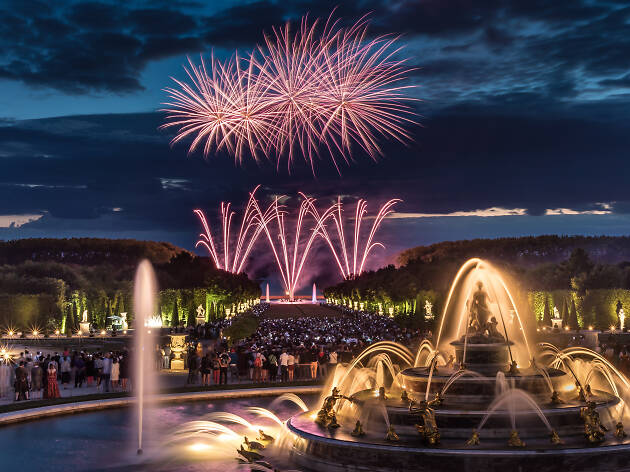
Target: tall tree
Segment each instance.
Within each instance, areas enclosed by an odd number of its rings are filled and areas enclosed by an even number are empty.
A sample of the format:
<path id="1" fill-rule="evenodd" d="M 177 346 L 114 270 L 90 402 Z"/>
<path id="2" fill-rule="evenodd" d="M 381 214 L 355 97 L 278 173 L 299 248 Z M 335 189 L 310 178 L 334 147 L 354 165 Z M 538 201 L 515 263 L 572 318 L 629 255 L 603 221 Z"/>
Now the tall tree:
<path id="1" fill-rule="evenodd" d="M 171 320 L 171 326 L 174 327 L 178 327 L 180 323 L 177 299 L 175 299 L 173 306 L 173 310 Z"/>
<path id="2" fill-rule="evenodd" d="M 552 324 L 551 318 L 551 314 L 548 297 L 545 297 L 545 302 L 544 307 L 543 318 L 542 322 L 543 326 L 551 326 Z"/>
<path id="3" fill-rule="evenodd" d="M 572 298 L 571 305 L 571 307 L 569 317 L 569 327 L 574 330 L 580 329 L 579 328 L 575 299 Z"/>

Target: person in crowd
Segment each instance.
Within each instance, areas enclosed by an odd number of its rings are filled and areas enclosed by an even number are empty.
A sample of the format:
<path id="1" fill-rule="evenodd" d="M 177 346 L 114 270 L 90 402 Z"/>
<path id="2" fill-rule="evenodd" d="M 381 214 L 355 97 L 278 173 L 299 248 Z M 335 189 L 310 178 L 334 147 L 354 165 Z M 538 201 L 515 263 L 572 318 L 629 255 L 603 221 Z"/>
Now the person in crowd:
<path id="1" fill-rule="evenodd" d="M 227 376 L 230 359 L 228 354 L 224 352 L 219 356 L 219 369 L 220 367 L 219 384 L 222 385 L 227 385 Z"/>
<path id="2" fill-rule="evenodd" d="M 85 380 L 86 369 L 83 354 L 76 356 L 74 361 L 75 381 L 74 386 L 80 388 Z"/>
<path id="3" fill-rule="evenodd" d="M 128 388 L 129 370 L 129 365 L 130 361 L 128 352 L 124 351 L 120 359 L 120 374 L 119 374 L 121 385 L 121 389 L 126 392 Z"/>
<path id="4" fill-rule="evenodd" d="M 110 353 L 106 353 L 103 359 L 102 375 L 102 379 L 101 384 L 104 392 L 110 392 L 110 385 L 112 366 L 112 361 Z"/>
<path id="5" fill-rule="evenodd" d="M 31 371 L 31 399 L 38 399 L 42 398 L 43 378 L 43 371 L 39 359 L 37 359 L 34 363 L 33 367 Z"/>
<path id="6" fill-rule="evenodd" d="M 283 349 L 279 359 L 280 364 L 281 378 L 281 382 L 285 382 L 284 383 L 288 382 L 288 360 L 289 356 L 286 349 Z"/>
<path id="7" fill-rule="evenodd" d="M 58 382 L 57 377 L 57 367 L 56 362 L 51 362 L 48 364 L 47 375 L 47 379 L 46 398 L 51 399 L 60 398 L 60 394 Z"/>
<path id="8" fill-rule="evenodd" d="M 14 386 L 15 392 L 15 401 L 24 400 L 29 400 L 29 392 L 28 373 L 26 369 L 24 360 L 20 360 L 19 365 L 15 372 L 15 382 Z"/>
<path id="9" fill-rule="evenodd" d="M 71 365 L 71 360 L 69 356 L 65 350 L 63 357 L 62 356 L 60 366 L 61 376 L 61 382 L 64 390 L 68 388 L 68 385 L 70 381 L 72 368 Z"/>
<path id="10" fill-rule="evenodd" d="M 118 390 L 118 385 L 120 377 L 120 365 L 119 360 L 117 355 L 112 358 L 111 372 L 111 376 L 110 378 L 113 392 Z"/>
<path id="11" fill-rule="evenodd" d="M 210 386 L 210 378 L 212 370 L 211 359 L 209 350 L 208 350 L 201 360 L 201 366 L 200 370 L 201 374 L 201 382 L 202 386 Z"/>
<path id="12" fill-rule="evenodd" d="M 275 353 L 272 350 L 269 354 L 268 359 L 269 382 L 276 382 L 278 369 L 278 360 Z"/>
<path id="13" fill-rule="evenodd" d="M 213 380 L 214 384 L 218 385 L 219 384 L 220 376 L 220 363 L 219 358 L 215 352 L 213 352 L 211 360 L 212 368 Z"/>
<path id="14" fill-rule="evenodd" d="M 288 356 L 287 362 L 288 376 L 288 382 L 292 382 L 294 378 L 294 372 L 295 368 L 296 360 L 295 356 L 293 352 L 290 352 Z"/>

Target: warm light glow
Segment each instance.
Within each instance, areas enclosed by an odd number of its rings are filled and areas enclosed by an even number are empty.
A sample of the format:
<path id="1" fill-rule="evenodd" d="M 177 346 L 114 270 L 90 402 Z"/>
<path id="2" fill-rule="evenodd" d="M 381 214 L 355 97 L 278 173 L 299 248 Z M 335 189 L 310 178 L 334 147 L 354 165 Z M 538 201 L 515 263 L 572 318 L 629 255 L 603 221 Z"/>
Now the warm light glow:
<path id="1" fill-rule="evenodd" d="M 565 326 L 565 331 L 568 331 L 570 329 L 569 326 Z"/>
<path id="2" fill-rule="evenodd" d="M 106 332 L 105 330 L 101 330 L 100 334 L 103 336 L 107 333 Z"/>
<path id="3" fill-rule="evenodd" d="M 58 330 L 55 330 L 55 335 L 59 336 L 60 334 L 60 330 L 56 329 Z"/>
<path id="4" fill-rule="evenodd" d="M 588 326 L 588 330 L 593 330 L 593 326 Z"/>
<path id="5" fill-rule="evenodd" d="M 189 445 L 188 448 L 190 451 L 198 453 L 204 452 L 210 449 L 211 449 L 211 445 L 205 443 L 197 442 L 199 443 L 194 443 Z"/>
<path id="6" fill-rule="evenodd" d="M 574 384 L 570 383 L 565 386 L 564 386 L 563 390 L 566 392 L 570 392 L 575 390 L 576 388 L 576 386 Z"/>
<path id="7" fill-rule="evenodd" d="M 615 326 L 613 324 L 612 326 L 611 324 L 610 329 L 611 332 L 615 330 Z"/>
<path id="8" fill-rule="evenodd" d="M 38 335 L 38 331 L 37 330 L 33 330 L 32 334 L 35 336 L 36 336 Z"/>

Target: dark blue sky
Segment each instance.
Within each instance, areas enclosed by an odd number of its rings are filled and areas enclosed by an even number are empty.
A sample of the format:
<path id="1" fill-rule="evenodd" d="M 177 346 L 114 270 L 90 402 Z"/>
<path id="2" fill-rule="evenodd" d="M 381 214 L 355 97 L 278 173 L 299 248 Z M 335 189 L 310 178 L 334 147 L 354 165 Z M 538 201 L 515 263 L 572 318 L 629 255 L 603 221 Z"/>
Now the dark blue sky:
<path id="1" fill-rule="evenodd" d="M 322 1 L 195 2 L 177 0 L 112 2 L 2 0 L 0 10 L 0 238 L 75 236 L 101 236 L 167 240 L 191 249 L 199 227 L 191 211 L 196 206 L 212 212 L 223 198 L 239 204 L 254 185 L 263 184 L 263 194 L 294 194 L 301 189 L 328 203 L 336 194 L 369 198 L 370 208 L 393 196 L 403 198 L 398 218 L 387 220 L 380 236 L 389 246 L 373 263 L 378 266 L 401 248 L 444 240 L 536 234 L 627 234 L 629 226 L 630 9 L 626 1 L 538 0 L 516 1 L 461 0 L 332 2 Z M 182 78 L 187 54 L 195 61 L 201 53 L 228 57 L 236 48 L 246 52 L 263 39 L 263 31 L 306 14 L 326 17 L 336 5 L 338 16 L 351 23 L 371 11 L 373 34 L 402 33 L 403 55 L 418 69 L 411 77 L 423 126 L 413 130 L 414 143 L 407 147 L 384 142 L 386 158 L 378 164 L 359 157 L 357 165 L 344 169 L 341 178 L 323 162 L 316 180 L 306 166 L 292 175 L 250 165 L 237 169 L 227 156 L 187 156 L 185 146 L 169 147 L 170 134 L 157 130 L 164 117 L 158 112 L 171 76 Z M 254 265 L 263 268 L 266 259 L 259 257 Z"/>

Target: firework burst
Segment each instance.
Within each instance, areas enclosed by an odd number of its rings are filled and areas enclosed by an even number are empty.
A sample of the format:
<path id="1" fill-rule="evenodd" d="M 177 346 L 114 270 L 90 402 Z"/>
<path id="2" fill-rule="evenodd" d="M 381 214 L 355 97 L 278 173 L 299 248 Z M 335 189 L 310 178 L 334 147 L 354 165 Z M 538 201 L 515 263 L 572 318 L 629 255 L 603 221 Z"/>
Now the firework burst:
<path id="1" fill-rule="evenodd" d="M 172 144 L 191 138 L 190 153 L 202 147 L 204 155 L 223 150 L 234 156 L 238 164 L 251 154 L 257 162 L 264 156 L 279 165 L 285 155 L 289 171 L 300 154 L 308 162 L 314 174 L 316 161 L 326 152 L 339 172 L 341 162 L 350 163 L 354 146 L 376 159 L 383 154 L 377 141 L 382 137 L 403 141 L 412 139 L 404 126 L 415 123 L 409 97 L 404 93 L 410 86 L 400 85 L 409 70 L 402 61 L 395 59 L 401 49 L 395 47 L 397 37 L 383 36 L 371 39 L 367 35 L 368 22 L 364 17 L 349 28 L 344 28 L 330 18 L 323 24 L 318 20 L 311 22 L 305 16 L 296 31 L 292 32 L 289 24 L 272 31 L 265 39 L 265 43 L 244 59 L 237 55 L 223 63 L 212 58 L 208 69 L 203 59 L 198 67 L 192 63 L 186 70 L 191 83 L 176 81 L 178 88 L 167 88 L 171 101 L 166 103 L 167 123 L 161 127 L 174 127 L 178 129 Z"/>

